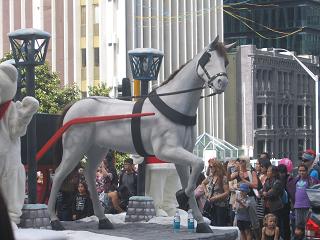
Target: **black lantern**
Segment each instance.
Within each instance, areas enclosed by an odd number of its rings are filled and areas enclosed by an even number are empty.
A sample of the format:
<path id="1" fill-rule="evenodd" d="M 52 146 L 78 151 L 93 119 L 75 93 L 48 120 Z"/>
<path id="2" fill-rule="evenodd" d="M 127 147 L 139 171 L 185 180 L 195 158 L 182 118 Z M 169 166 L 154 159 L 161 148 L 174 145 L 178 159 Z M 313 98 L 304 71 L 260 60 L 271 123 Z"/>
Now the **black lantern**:
<path id="1" fill-rule="evenodd" d="M 44 64 L 48 47 L 49 41 L 51 35 L 49 33 L 36 29 L 30 28 L 25 29 L 20 29 L 10 33 L 8 35 L 11 46 L 15 64 L 18 68 L 22 67 L 26 67 L 26 91 L 28 96 L 35 97 L 35 66 L 42 65 Z M 37 146 L 36 141 L 36 126 L 35 115 L 27 128 L 27 152 L 28 174 L 28 195 L 29 203 L 36 203 L 37 197 L 37 193 L 36 189 L 37 183 L 37 166 L 35 158 Z"/>
<path id="2" fill-rule="evenodd" d="M 134 79 L 144 81 L 157 80 L 163 56 L 164 56 L 163 52 L 160 51 L 155 49 L 149 48 L 140 48 L 132 50 L 128 51 L 129 56 L 132 73 Z"/>

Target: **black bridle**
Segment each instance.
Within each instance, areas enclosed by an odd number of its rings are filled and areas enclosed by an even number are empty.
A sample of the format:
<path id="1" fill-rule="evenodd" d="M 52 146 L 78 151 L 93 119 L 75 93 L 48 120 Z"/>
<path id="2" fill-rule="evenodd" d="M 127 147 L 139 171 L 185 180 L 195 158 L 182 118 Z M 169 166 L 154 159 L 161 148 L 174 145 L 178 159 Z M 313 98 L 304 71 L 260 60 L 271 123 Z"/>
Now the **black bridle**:
<path id="1" fill-rule="evenodd" d="M 209 80 L 208 81 L 208 82 L 200 76 L 199 76 L 206 84 L 208 88 L 213 87 L 213 81 L 218 77 L 222 76 L 226 76 L 227 78 L 227 74 L 224 72 L 220 72 L 214 75 L 215 76 L 210 76 L 210 75 L 207 70 L 205 66 L 209 62 L 211 57 L 211 53 L 208 51 L 212 51 L 216 50 L 216 45 L 213 46 L 213 47 L 204 52 L 204 53 L 200 58 L 198 62 L 197 70 L 198 72 L 198 67 L 200 66 L 206 75 Z"/>

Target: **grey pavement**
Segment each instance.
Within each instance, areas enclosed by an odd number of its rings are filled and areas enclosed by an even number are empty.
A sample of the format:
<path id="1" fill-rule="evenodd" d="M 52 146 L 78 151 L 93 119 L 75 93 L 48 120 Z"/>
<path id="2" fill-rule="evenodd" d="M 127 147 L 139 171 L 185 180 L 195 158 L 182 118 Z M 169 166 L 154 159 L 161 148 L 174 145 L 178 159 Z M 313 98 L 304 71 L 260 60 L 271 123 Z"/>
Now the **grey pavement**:
<path id="1" fill-rule="evenodd" d="M 236 240 L 238 232 L 235 230 L 214 230 L 214 233 L 206 234 L 208 233 L 189 233 L 186 227 L 182 227 L 178 233 L 173 232 L 173 229 L 171 225 L 164 225 L 152 223 L 134 223 L 118 224 L 114 224 L 115 229 L 111 230 L 98 230 L 98 223 L 94 221 L 89 222 L 76 221 L 72 222 L 61 222 L 67 230 L 82 231 L 87 231 L 95 233 L 108 235 L 110 236 L 125 237 L 134 240 L 150 240 L 148 239 L 157 240 L 168 240 L 166 239 L 175 240 L 190 240 L 199 239 L 212 240 L 210 239 L 219 240 Z"/>

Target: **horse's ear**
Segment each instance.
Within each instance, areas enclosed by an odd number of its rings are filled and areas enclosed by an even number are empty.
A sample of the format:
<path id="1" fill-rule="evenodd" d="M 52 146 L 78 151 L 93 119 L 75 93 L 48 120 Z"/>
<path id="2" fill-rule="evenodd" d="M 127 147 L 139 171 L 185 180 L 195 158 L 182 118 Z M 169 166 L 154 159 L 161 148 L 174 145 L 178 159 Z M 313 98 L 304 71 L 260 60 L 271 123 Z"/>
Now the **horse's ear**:
<path id="1" fill-rule="evenodd" d="M 208 47 L 210 50 L 214 50 L 219 40 L 219 36 L 218 34 L 214 41 L 210 43 Z"/>
<path id="2" fill-rule="evenodd" d="M 225 49 L 228 51 L 229 50 L 237 45 L 237 42 L 233 42 L 233 43 L 225 45 Z"/>

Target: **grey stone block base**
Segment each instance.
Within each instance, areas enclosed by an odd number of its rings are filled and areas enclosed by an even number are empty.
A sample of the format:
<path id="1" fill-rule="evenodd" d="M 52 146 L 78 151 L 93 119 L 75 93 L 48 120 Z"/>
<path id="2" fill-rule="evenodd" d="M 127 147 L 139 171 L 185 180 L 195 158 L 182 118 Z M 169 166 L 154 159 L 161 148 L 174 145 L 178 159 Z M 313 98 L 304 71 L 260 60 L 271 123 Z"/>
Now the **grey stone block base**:
<path id="1" fill-rule="evenodd" d="M 151 197 L 145 196 L 134 196 L 129 199 L 129 201 L 127 213 L 125 218 L 125 222 L 136 222 L 145 221 L 145 222 L 156 216 L 155 208 L 154 205 L 153 200 Z"/>
<path id="2" fill-rule="evenodd" d="M 43 204 L 26 204 L 23 206 L 21 220 L 19 226 L 19 227 L 24 228 L 30 228 L 47 229 L 51 229 L 49 215 L 47 207 L 47 205 Z"/>

